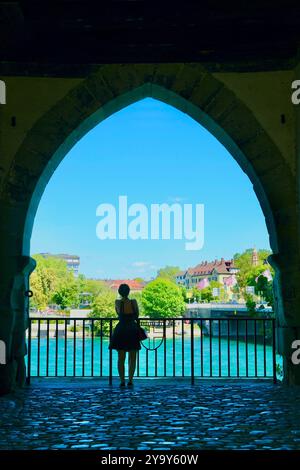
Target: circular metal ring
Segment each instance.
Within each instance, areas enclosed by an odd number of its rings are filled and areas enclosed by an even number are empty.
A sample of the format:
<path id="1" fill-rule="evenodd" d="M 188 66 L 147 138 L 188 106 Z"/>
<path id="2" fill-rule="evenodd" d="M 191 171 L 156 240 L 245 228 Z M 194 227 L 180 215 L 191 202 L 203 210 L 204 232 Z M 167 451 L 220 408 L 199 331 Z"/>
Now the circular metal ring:
<path id="1" fill-rule="evenodd" d="M 32 297 L 33 295 L 33 291 L 31 290 L 26 290 L 24 295 L 27 297 Z"/>
<path id="2" fill-rule="evenodd" d="M 157 350 L 161 345 L 163 343 L 164 337 L 159 338 L 161 339 L 160 343 L 158 344 L 159 345 L 153 348 L 150 348 L 146 346 L 145 345 L 143 342 L 141 342 L 142 346 L 146 349 L 152 351 Z M 150 343 L 151 338 L 148 338 L 148 339 Z"/>

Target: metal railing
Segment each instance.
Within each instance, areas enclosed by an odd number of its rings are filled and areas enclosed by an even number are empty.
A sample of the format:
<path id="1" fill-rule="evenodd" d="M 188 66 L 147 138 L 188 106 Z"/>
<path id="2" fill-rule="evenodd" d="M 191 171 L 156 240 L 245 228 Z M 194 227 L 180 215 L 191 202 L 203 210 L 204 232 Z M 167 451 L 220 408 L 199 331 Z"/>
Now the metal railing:
<path id="1" fill-rule="evenodd" d="M 140 325 L 148 331 L 149 338 L 141 343 L 137 356 L 136 377 L 190 377 L 193 385 L 195 378 L 269 378 L 276 382 L 275 320 L 268 318 L 181 318 L 139 318 Z M 118 321 L 116 318 L 43 318 L 30 318 L 27 334 L 28 353 L 27 358 L 27 383 L 31 377 L 107 377 L 111 385 L 113 376 L 118 376 L 117 367 L 117 351 L 108 348 L 109 340 L 114 327 Z"/>

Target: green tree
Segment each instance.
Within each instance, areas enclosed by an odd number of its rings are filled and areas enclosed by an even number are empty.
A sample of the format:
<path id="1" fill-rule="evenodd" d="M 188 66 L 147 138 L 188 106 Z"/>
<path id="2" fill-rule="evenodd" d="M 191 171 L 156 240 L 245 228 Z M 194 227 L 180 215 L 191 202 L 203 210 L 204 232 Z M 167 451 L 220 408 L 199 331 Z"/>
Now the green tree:
<path id="1" fill-rule="evenodd" d="M 30 298 L 30 306 L 35 308 L 39 310 L 43 310 L 47 307 L 49 298 L 49 293 L 44 289 L 42 279 L 37 270 L 36 270 L 31 274 L 30 281 L 30 287 L 34 294 L 32 298 Z"/>
<path id="2" fill-rule="evenodd" d="M 33 257 L 37 263 L 36 269 L 35 269 L 30 278 L 30 285 L 34 295 L 29 304 L 39 309 L 44 309 L 53 300 L 53 296 L 66 282 L 74 279 L 74 275 L 68 271 L 66 262 L 65 261 L 55 257 L 51 257 L 45 258 L 41 255 L 33 255 Z"/>
<path id="3" fill-rule="evenodd" d="M 266 266 L 258 266 L 251 269 L 246 277 L 247 285 L 254 286 L 256 295 L 261 295 L 268 304 L 268 305 L 274 307 L 273 281 L 271 279 L 270 281 L 262 274 L 266 270 Z"/>
<path id="4" fill-rule="evenodd" d="M 79 307 L 79 288 L 78 284 L 74 278 L 73 273 L 68 272 L 63 282 L 60 283 L 52 296 L 52 301 L 59 306 L 63 310 L 69 307 Z"/>
<path id="5" fill-rule="evenodd" d="M 236 267 L 240 269 L 237 275 L 237 280 L 240 288 L 244 288 L 247 284 L 248 286 L 247 280 L 252 269 L 257 267 L 252 266 L 252 259 L 253 249 L 246 249 L 242 254 L 238 253 L 234 255 L 234 262 Z M 264 269 L 267 269 L 268 265 L 264 264 L 265 261 L 271 253 L 269 250 L 261 249 L 258 252 L 258 267 L 264 266 Z M 271 270 L 272 272 L 272 267 Z"/>
<path id="6" fill-rule="evenodd" d="M 249 315 L 252 316 L 256 316 L 256 303 L 252 295 L 250 294 L 245 294 L 244 296 L 246 303 L 247 310 Z"/>
<path id="7" fill-rule="evenodd" d="M 176 282 L 176 276 L 180 269 L 178 266 L 167 266 L 165 267 L 160 269 L 157 273 L 157 278 L 161 278 L 166 279 L 173 282 Z"/>
<path id="8" fill-rule="evenodd" d="M 81 274 L 76 278 L 73 273 L 67 269 L 67 265 L 65 261 L 56 257 L 50 256 L 46 258 L 41 255 L 34 255 L 37 265 L 35 270 L 32 274 L 30 280 L 31 289 L 33 290 L 34 295 L 30 302 L 31 306 L 41 309 L 46 308 L 50 303 L 54 302 L 63 309 L 73 306 L 78 307 L 84 298 L 81 293 L 89 293 L 91 302 L 95 300 L 100 293 L 105 291 L 107 287 L 103 281 L 91 279 L 87 279 Z"/>
<path id="9" fill-rule="evenodd" d="M 91 294 L 89 299 L 92 304 L 98 296 L 103 292 L 107 291 L 107 286 L 104 281 L 92 279 L 87 279 L 83 277 L 82 276 L 80 280 L 79 278 L 79 289 L 80 295 L 79 293 L 80 300 L 81 302 L 84 298 L 83 293 L 87 293 Z"/>
<path id="10" fill-rule="evenodd" d="M 203 290 L 199 290 L 196 286 L 192 287 L 192 294 L 191 299 L 192 301 L 196 300 L 196 302 L 198 302 L 202 300 L 202 294 Z"/>
<path id="11" fill-rule="evenodd" d="M 136 300 L 138 304 L 139 310 L 139 315 L 142 316 L 144 315 L 144 311 L 142 301 L 142 291 L 138 291 L 131 294 L 133 295 L 130 295 L 130 299 L 131 298 L 137 299 Z"/>
<path id="12" fill-rule="evenodd" d="M 158 278 L 149 283 L 142 291 L 142 304 L 144 309 L 145 315 L 151 318 L 160 317 L 164 318 L 181 316 L 185 310 L 185 304 L 182 292 L 182 290 L 173 282 L 167 279 Z"/>
<path id="13" fill-rule="evenodd" d="M 115 309 L 115 305 L 116 293 L 112 290 L 108 288 L 103 289 L 95 299 L 92 305 L 92 309 L 88 316 L 90 318 L 110 318 L 117 317 Z M 108 335 L 110 327 L 110 322 L 105 319 L 102 323 L 102 331 L 103 335 Z M 101 321 L 96 320 L 94 323 L 95 334 L 100 334 L 101 330 Z M 113 322 L 113 328 L 114 326 L 116 322 Z"/>
<path id="14" fill-rule="evenodd" d="M 188 291 L 186 287 L 182 285 L 178 285 L 178 286 L 180 290 L 185 303 L 189 302 L 188 301 Z"/>
<path id="15" fill-rule="evenodd" d="M 209 285 L 205 288 L 200 291 L 197 289 L 200 295 L 201 300 L 206 302 L 210 302 L 215 299 L 216 300 L 222 298 L 224 298 L 225 292 L 222 284 L 216 281 L 211 281 Z M 213 288 L 218 288 L 220 293 L 219 297 L 214 297 L 213 294 Z"/>
<path id="16" fill-rule="evenodd" d="M 210 302 L 213 300 L 212 290 L 209 286 L 201 290 L 201 300 L 209 303 Z"/>
<path id="17" fill-rule="evenodd" d="M 265 276 L 262 275 L 258 277 L 255 289 L 256 294 L 262 294 L 262 296 L 267 303 L 267 304 L 273 308 L 274 308 L 274 297 L 273 286 L 273 282 L 268 280 Z"/>
<path id="18" fill-rule="evenodd" d="M 265 276 L 261 276 L 262 272 L 268 269 L 273 278 L 275 274 L 273 269 L 270 265 L 265 263 L 268 257 L 272 253 L 268 250 L 258 250 L 258 266 L 252 266 L 252 257 L 253 249 L 248 249 L 241 254 L 234 255 L 235 264 L 240 270 L 237 277 L 239 293 L 246 301 L 249 301 L 249 297 L 246 292 L 246 286 L 254 286 L 256 295 L 262 295 L 265 300 L 267 301 L 268 305 L 273 307 L 274 303 L 273 288 L 273 282 L 268 280 Z"/>

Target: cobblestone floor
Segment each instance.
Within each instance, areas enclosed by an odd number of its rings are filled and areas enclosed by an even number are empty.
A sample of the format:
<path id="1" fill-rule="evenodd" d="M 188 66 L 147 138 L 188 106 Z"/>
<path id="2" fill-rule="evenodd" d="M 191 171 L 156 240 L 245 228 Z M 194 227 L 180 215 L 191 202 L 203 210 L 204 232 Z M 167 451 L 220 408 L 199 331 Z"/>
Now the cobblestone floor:
<path id="1" fill-rule="evenodd" d="M 93 380 L 61 381 L 46 379 L 33 382 L 31 386 L 12 395 L 0 398 L 0 449 L 149 449 L 165 450 L 176 449 L 300 449 L 300 387 L 288 388 L 270 383 L 236 382 L 197 382 L 193 387 L 185 380 L 137 380 L 133 389 L 119 389 L 117 380 L 110 388 L 106 381 Z"/>

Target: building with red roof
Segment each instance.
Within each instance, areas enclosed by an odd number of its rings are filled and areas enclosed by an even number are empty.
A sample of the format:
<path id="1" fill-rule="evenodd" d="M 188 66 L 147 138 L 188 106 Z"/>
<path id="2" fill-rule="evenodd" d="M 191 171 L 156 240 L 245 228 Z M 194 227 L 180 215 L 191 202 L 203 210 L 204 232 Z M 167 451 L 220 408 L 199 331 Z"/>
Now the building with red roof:
<path id="1" fill-rule="evenodd" d="M 127 284 L 132 292 L 140 291 L 144 288 L 145 284 L 145 283 L 140 281 L 127 279 L 123 280 L 114 280 L 108 279 L 110 280 L 105 280 L 105 282 L 111 289 L 118 290 L 119 286 L 122 284 Z"/>
<path id="2" fill-rule="evenodd" d="M 210 282 L 211 281 L 215 281 L 224 284 L 224 279 L 225 279 L 237 273 L 239 270 L 234 264 L 234 260 L 225 260 L 223 257 L 219 260 L 209 261 L 204 261 L 194 267 L 189 267 L 186 271 L 182 271 L 177 274 L 176 279 L 177 284 L 183 285 L 188 288 L 195 287 L 201 280 L 206 279 Z"/>

